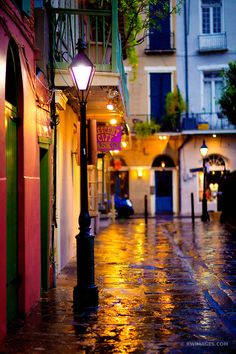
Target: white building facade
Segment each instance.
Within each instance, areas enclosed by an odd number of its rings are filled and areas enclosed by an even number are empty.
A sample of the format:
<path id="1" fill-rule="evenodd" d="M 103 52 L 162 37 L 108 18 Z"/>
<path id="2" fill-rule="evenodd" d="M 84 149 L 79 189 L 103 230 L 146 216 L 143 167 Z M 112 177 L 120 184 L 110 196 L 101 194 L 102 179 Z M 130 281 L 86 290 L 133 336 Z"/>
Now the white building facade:
<path id="1" fill-rule="evenodd" d="M 222 116 L 218 102 L 222 92 L 223 86 L 222 70 L 227 68 L 229 62 L 236 60 L 236 30 L 235 26 L 236 16 L 236 2 L 232 0 L 187 0 L 184 4 L 181 12 L 176 19 L 176 61 L 177 83 L 188 107 L 187 113 L 182 116 L 181 133 L 185 137 L 185 141 L 179 151 L 180 195 L 180 214 L 189 214 L 191 210 L 191 194 L 193 193 L 196 214 L 201 214 L 203 185 L 203 174 L 201 170 L 203 162 L 200 152 L 200 148 L 204 140 L 208 148 L 206 185 L 208 205 L 208 210 L 221 211 L 221 189 L 227 174 L 236 169 L 236 160 L 235 156 L 236 142 L 235 127 L 228 121 L 227 117 Z"/>

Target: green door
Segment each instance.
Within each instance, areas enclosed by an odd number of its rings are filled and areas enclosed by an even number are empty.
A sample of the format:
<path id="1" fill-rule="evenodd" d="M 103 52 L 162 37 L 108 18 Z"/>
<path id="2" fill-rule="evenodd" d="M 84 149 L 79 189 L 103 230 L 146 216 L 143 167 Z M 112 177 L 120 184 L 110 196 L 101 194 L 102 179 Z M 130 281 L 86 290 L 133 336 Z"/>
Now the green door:
<path id="1" fill-rule="evenodd" d="M 48 236 L 49 226 L 49 171 L 49 156 L 48 149 L 40 148 L 40 193 L 41 215 L 41 287 L 44 291 L 48 289 L 49 275 L 49 240 Z"/>
<path id="2" fill-rule="evenodd" d="M 5 109 L 5 120 L 7 125 L 6 132 L 6 167 L 7 189 L 7 322 L 11 321 L 17 315 L 18 309 L 18 285 L 19 281 L 18 272 L 18 190 L 17 155 L 17 133 L 16 110 L 13 106 L 6 102 Z"/>

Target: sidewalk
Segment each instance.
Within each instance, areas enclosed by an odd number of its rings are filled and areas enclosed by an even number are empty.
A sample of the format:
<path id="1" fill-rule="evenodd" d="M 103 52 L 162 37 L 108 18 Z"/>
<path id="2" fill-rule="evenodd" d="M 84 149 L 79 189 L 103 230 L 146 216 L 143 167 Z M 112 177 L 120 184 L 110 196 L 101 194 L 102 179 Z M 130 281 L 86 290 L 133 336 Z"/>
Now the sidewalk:
<path id="1" fill-rule="evenodd" d="M 193 228 L 190 219 L 168 219 L 149 219 L 147 227 L 142 219 L 132 219 L 125 221 L 118 221 L 102 231 L 95 237 L 95 260 L 96 284 L 99 289 L 99 306 L 97 310 L 74 316 L 72 308 L 72 298 L 73 288 L 76 283 L 76 264 L 73 258 L 57 279 L 57 287 L 44 294 L 41 300 L 24 324 L 15 325 L 0 349 L 0 353 L 82 353 L 134 353 L 138 354 L 145 353 L 232 353 L 236 348 L 236 244 L 235 232 L 221 225 L 217 222 L 203 223 L 197 219 Z"/>

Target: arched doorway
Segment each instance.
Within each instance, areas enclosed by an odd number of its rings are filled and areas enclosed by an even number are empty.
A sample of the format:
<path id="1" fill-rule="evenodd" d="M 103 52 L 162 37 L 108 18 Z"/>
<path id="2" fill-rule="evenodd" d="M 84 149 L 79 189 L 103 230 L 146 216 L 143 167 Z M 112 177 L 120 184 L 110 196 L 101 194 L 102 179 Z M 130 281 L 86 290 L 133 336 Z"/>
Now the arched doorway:
<path id="1" fill-rule="evenodd" d="M 20 201 L 18 189 L 19 163 L 18 159 L 20 146 L 19 141 L 19 129 L 20 111 L 22 107 L 22 80 L 19 55 L 16 43 L 12 40 L 10 40 L 7 53 L 6 75 L 5 94 L 5 111 L 6 133 L 6 175 L 7 201 L 6 205 L 7 215 L 7 231 L 6 235 L 7 239 L 6 246 L 7 244 L 7 290 L 7 322 L 11 321 L 17 315 L 19 306 L 19 286 L 20 282 L 18 253 L 19 253 L 19 234 L 19 225 L 20 221 L 19 214 L 19 203 Z"/>
<path id="2" fill-rule="evenodd" d="M 207 167 L 206 184 L 206 188 L 207 192 L 206 194 L 208 202 L 215 202 L 217 211 L 222 211 L 222 197 L 224 182 L 228 172 L 226 168 L 226 163 L 224 157 L 219 154 L 209 154 L 205 159 L 205 163 Z"/>
<path id="3" fill-rule="evenodd" d="M 114 195 L 118 197 L 124 198 L 129 196 L 129 173 L 127 165 L 124 159 L 119 157 L 113 157 L 110 161 L 110 187 L 111 195 Z"/>
<path id="4" fill-rule="evenodd" d="M 162 213 L 173 213 L 173 169 L 175 165 L 173 161 L 169 156 L 165 155 L 160 155 L 153 160 L 152 166 L 155 170 L 154 174 L 155 194 L 155 214 Z"/>

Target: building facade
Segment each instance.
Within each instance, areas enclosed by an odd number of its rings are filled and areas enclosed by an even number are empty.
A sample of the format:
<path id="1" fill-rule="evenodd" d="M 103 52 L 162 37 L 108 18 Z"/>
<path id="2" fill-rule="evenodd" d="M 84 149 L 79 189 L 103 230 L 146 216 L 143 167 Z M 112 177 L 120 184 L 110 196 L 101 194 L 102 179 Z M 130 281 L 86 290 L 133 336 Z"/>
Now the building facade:
<path id="1" fill-rule="evenodd" d="M 85 52 L 95 66 L 95 73 L 87 99 L 86 112 L 87 149 L 86 153 L 88 169 L 88 193 L 89 211 L 91 219 L 91 232 L 95 235 L 99 228 L 99 208 L 105 205 L 106 181 L 103 177 L 98 184 L 98 162 L 97 155 L 102 160 L 104 154 L 110 154 L 109 149 L 99 150 L 97 143 L 97 130 L 112 127 L 110 120 L 115 121 L 115 126 L 124 127 L 127 113 L 128 95 L 123 65 L 121 46 L 121 41 L 118 29 L 118 4 L 117 0 L 112 0 L 108 6 L 102 7 L 97 3 L 86 1 L 81 2 L 75 1 L 55 1 L 47 2 L 46 10 L 43 5 L 40 12 L 47 16 L 49 40 L 44 43 L 53 43 L 48 49 L 48 56 L 52 69 L 50 81 L 55 93 L 54 101 L 51 106 L 51 116 L 54 123 L 54 198 L 55 204 L 53 208 L 54 219 L 53 224 L 54 242 L 53 247 L 57 273 L 63 268 L 75 253 L 75 237 L 79 232 L 78 220 L 80 209 L 81 192 L 80 187 L 80 122 L 81 116 L 79 98 L 79 93 L 75 87 L 69 72 L 69 66 L 77 53 L 77 43 L 82 39 L 86 44 Z M 110 111 L 106 108 L 108 103 L 116 104 L 116 109 Z"/>
<path id="2" fill-rule="evenodd" d="M 182 214 L 189 214 L 191 207 L 190 193 L 194 193 L 195 209 L 197 213 L 201 213 L 201 207 L 203 187 L 203 172 L 196 170 L 202 168 L 203 162 L 199 151 L 204 139 L 208 148 L 207 162 L 208 166 L 207 177 L 207 189 L 208 209 L 214 211 L 221 211 L 222 205 L 222 188 L 228 173 L 235 170 L 235 127 L 222 115 L 218 101 L 221 95 L 224 84 L 221 70 L 226 69 L 229 62 L 236 60 L 236 35 L 234 23 L 236 18 L 235 14 L 236 2 L 228 0 L 216 0 L 212 1 L 206 0 L 193 1 L 189 0 L 185 4 L 181 12 L 177 17 L 177 26 L 178 30 L 176 34 L 177 62 L 177 82 L 189 109 L 182 117 L 182 133 L 185 138 L 185 142 L 180 151 L 180 180 L 181 190 L 180 197 Z"/>
<path id="3" fill-rule="evenodd" d="M 234 1 L 216 0 L 212 1 L 204 0 L 195 1 L 187 0 L 182 5 L 180 12 L 176 14 L 172 14 L 159 22 L 161 29 L 149 29 L 148 35 L 142 44 L 137 48 L 139 60 L 136 80 L 129 82 L 130 102 L 130 111 L 129 122 L 132 132 L 132 150 L 123 150 L 120 154 L 120 158 L 125 161 L 125 168 L 129 176 L 129 185 L 128 194 L 134 205 L 136 214 L 144 214 L 144 198 L 147 194 L 150 215 L 166 212 L 191 215 L 191 194 L 193 194 L 195 214 L 201 215 L 202 209 L 203 185 L 203 160 L 199 150 L 204 140 L 208 146 L 207 167 L 207 189 L 208 209 L 216 212 L 222 209 L 222 188 L 229 172 L 235 171 L 235 158 L 233 152 L 235 148 L 235 127 L 221 113 L 218 101 L 223 88 L 222 70 L 226 68 L 229 62 L 235 60 L 235 29 L 234 25 L 235 17 L 233 10 L 236 5 Z M 184 112 L 179 112 L 180 120 L 175 127 L 166 125 L 165 116 L 166 98 L 169 91 L 173 92 L 176 86 L 186 105 Z M 152 120 L 160 125 L 160 131 L 145 139 L 140 139 L 135 132 L 135 126 L 136 122 Z M 175 5 L 175 1 L 169 1 L 170 11 Z M 130 69 L 127 63 L 127 75 L 130 76 Z"/>
<path id="4" fill-rule="evenodd" d="M 86 52 L 95 66 L 96 71 L 88 97 L 86 129 L 87 133 L 88 199 L 92 232 L 97 233 L 99 226 L 99 199 L 102 206 L 107 205 L 105 170 L 106 160 L 105 155 L 110 152 L 97 149 L 97 127 L 111 127 L 110 119 L 124 137 L 128 98 L 122 55 L 120 36 L 118 30 L 118 4 L 116 0 L 112 0 L 110 5 L 102 9 L 89 1 L 10 1 L 0 2 L 1 69 L 0 148 L 1 169 L 0 174 L 0 230 L 1 261 L 0 278 L 0 337 L 4 336 L 12 319 L 28 313 L 33 305 L 39 300 L 41 291 L 46 290 L 51 286 L 56 286 L 56 275 L 75 253 L 75 237 L 79 232 L 78 218 L 80 211 L 81 190 L 80 185 L 80 112 L 77 92 L 69 73 L 69 66 L 77 52 L 76 45 L 81 37 L 87 44 Z M 107 105 L 111 100 L 118 109 L 109 112 Z M 99 152 L 99 167 L 96 161 Z M 109 128 L 109 134 L 115 130 Z"/>
<path id="5" fill-rule="evenodd" d="M 0 309 L 0 337 L 6 333 L 8 323 L 14 318 L 28 313 L 40 296 L 40 292 L 43 280 L 41 262 L 45 255 L 42 251 L 42 246 L 45 242 L 40 232 L 42 222 L 48 231 L 49 223 L 45 224 L 45 220 L 41 219 L 40 205 L 44 202 L 46 206 L 50 194 L 48 187 L 46 196 L 39 191 L 43 189 L 42 181 L 47 181 L 49 173 L 49 164 L 50 144 L 45 145 L 45 140 L 50 141 L 50 117 L 48 113 L 48 91 L 42 75 L 36 71 L 36 60 L 34 26 L 34 1 L 2 1 L 0 5 L 0 35 L 1 39 L 0 50 L 1 62 L 0 67 L 1 73 L 0 96 L 0 159 L 1 163 L 0 176 L 0 257 L 1 261 L 0 272 L 0 296 L 1 300 Z"/>
<path id="6" fill-rule="evenodd" d="M 150 28 L 148 34 L 137 48 L 138 60 L 137 78 L 132 81 L 132 73 L 128 63 L 126 67 L 128 78 L 128 85 L 130 96 L 130 108 L 129 123 L 132 134 L 132 144 L 131 149 L 128 148 L 121 151 L 120 156 L 126 163 L 126 169 L 129 176 L 129 185 L 128 194 L 134 206 L 134 210 L 136 214 L 144 214 L 145 194 L 147 197 L 149 214 L 153 216 L 157 213 L 167 212 L 168 213 L 179 213 L 179 177 L 178 166 L 179 162 L 178 148 L 182 143 L 182 139 L 181 135 L 177 133 L 175 128 L 168 132 L 165 126 L 165 121 L 164 117 L 166 112 L 165 102 L 167 93 L 173 91 L 177 85 L 176 76 L 176 24 L 175 13 L 172 11 L 175 5 L 175 1 L 169 1 L 169 12 L 163 19 L 159 20 L 160 28 Z M 159 125 L 160 131 L 150 136 L 141 138 L 135 133 L 135 125 L 142 122 L 147 123 L 153 122 Z M 153 14 L 157 10 L 162 11 L 161 4 L 149 9 Z"/>

